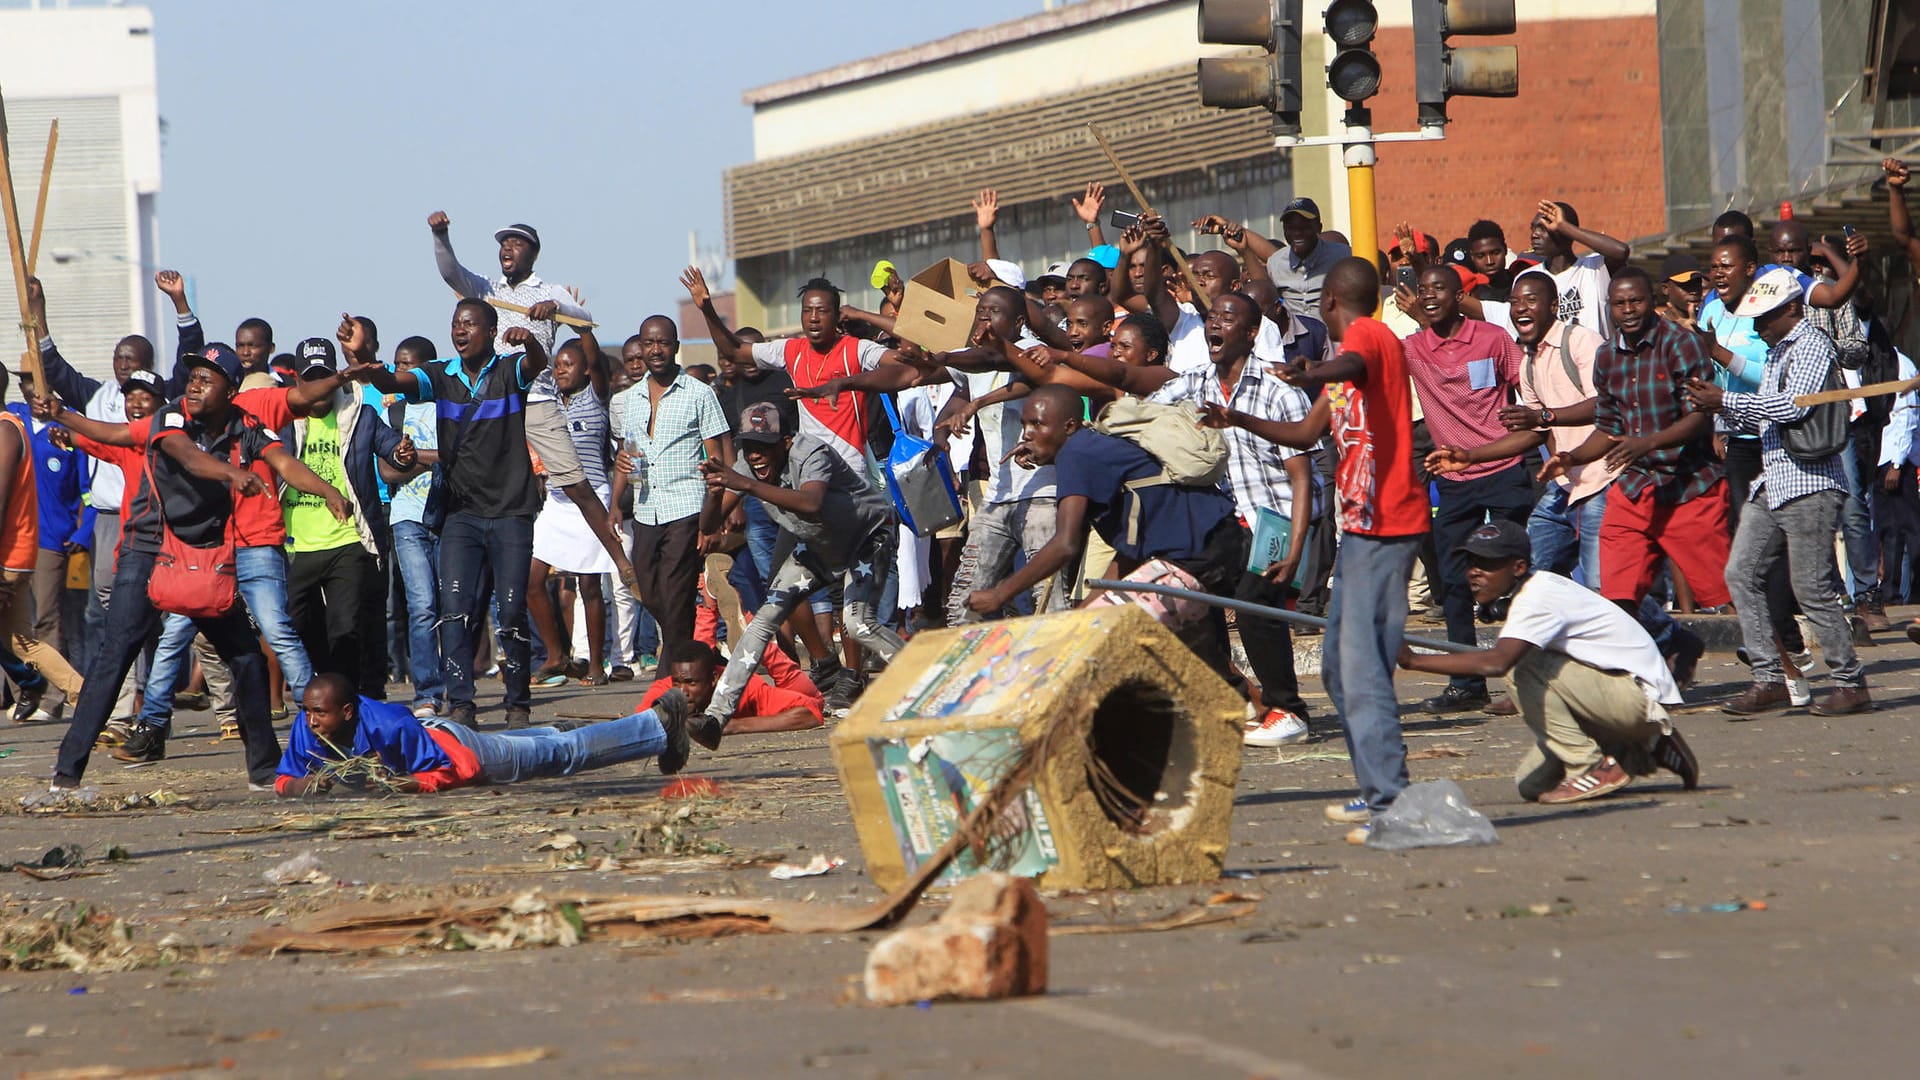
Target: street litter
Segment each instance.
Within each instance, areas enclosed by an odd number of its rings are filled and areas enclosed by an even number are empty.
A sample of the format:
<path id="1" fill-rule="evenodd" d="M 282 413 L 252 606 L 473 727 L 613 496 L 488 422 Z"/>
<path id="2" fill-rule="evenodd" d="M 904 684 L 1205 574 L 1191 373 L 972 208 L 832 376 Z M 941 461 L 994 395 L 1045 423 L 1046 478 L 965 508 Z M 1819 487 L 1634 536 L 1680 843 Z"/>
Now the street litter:
<path id="1" fill-rule="evenodd" d="M 324 883 L 330 880 L 317 856 L 309 851 L 293 857 L 264 872 L 262 876 L 269 884 L 282 885 L 313 883 Z"/>
<path id="2" fill-rule="evenodd" d="M 71 789 L 55 788 L 39 791 L 20 797 L 19 804 L 26 813 L 53 813 L 73 809 L 95 809 L 99 803 L 100 791 L 96 786 L 89 785 Z"/>
<path id="3" fill-rule="evenodd" d="M 86 861 L 84 850 L 77 844 L 65 844 L 49 849 L 39 860 L 32 862 L 13 862 L 9 868 L 28 877 L 44 881 L 56 881 L 78 876 L 99 876 L 108 872 L 101 870 L 84 870 L 80 869 Z M 109 861 L 115 861 L 114 852 L 120 850 L 122 859 L 126 855 L 120 848 L 110 849 L 107 857 Z"/>
<path id="4" fill-rule="evenodd" d="M 804 866 L 791 863 L 782 863 L 773 867 L 769 872 L 769 877 L 779 880 L 789 880 L 797 878 L 824 875 L 846 864 L 846 859 L 838 857 L 830 858 L 824 855 L 816 855 Z"/>
<path id="5" fill-rule="evenodd" d="M 1499 843 L 1492 823 L 1469 804 L 1463 791 L 1454 781 L 1445 779 L 1412 784 L 1402 791 L 1388 810 L 1374 817 L 1366 846 L 1381 850 L 1401 850 L 1422 847 L 1483 845 Z"/>
<path id="6" fill-rule="evenodd" d="M 1768 909 L 1766 901 L 1754 900 L 1752 901 L 1726 902 L 1701 905 L 1672 905 L 1667 908 L 1668 913 L 1675 914 L 1725 913 L 1733 913 L 1743 911 L 1764 911 Z"/>
<path id="7" fill-rule="evenodd" d="M 136 940 L 132 928 L 116 915 L 82 904 L 55 909 L 43 915 L 0 915 L 0 971 L 28 971 L 66 969 L 79 973 L 114 972 L 200 960 L 201 950 L 170 934 L 153 943 Z"/>

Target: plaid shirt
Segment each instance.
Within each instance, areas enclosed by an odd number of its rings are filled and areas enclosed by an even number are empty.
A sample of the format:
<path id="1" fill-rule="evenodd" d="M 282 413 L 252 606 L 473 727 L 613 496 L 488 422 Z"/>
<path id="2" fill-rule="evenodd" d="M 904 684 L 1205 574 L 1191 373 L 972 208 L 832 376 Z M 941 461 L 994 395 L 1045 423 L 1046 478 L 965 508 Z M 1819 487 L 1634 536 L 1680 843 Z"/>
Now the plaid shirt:
<path id="1" fill-rule="evenodd" d="M 1598 352 L 1595 374 L 1596 404 L 1595 427 L 1599 432 L 1625 436 L 1649 436 L 1691 415 L 1678 392 L 1690 377 L 1713 382 L 1716 368 L 1697 335 L 1657 317 L 1645 339 L 1636 344 L 1626 342 L 1618 333 Z M 1645 490 L 1653 489 L 1656 501 L 1664 505 L 1682 504 L 1707 491 L 1725 472 L 1712 450 L 1711 436 L 1705 434 L 1680 446 L 1650 452 L 1626 468 L 1614 482 L 1630 498 L 1638 499 Z"/>
<path id="2" fill-rule="evenodd" d="M 1770 348 L 1762 377 L 1762 393 L 1726 393 L 1722 410 L 1730 424 L 1760 436 L 1763 471 L 1750 490 L 1749 501 L 1765 494 L 1768 507 L 1775 509 L 1795 499 L 1826 490 L 1848 490 L 1838 453 L 1810 463 L 1795 458 L 1785 450 L 1779 426 L 1803 419 L 1811 409 L 1795 405 L 1792 398 L 1825 390 L 1829 370 L 1838 360 L 1838 348 L 1826 332 L 1802 319 L 1791 332 Z"/>
<path id="3" fill-rule="evenodd" d="M 664 392 L 655 411 L 649 393 L 650 376 L 614 396 L 609 406 L 609 428 L 618 448 L 631 440 L 646 455 L 646 488 L 644 497 L 635 497 L 631 521 L 641 525 L 664 525 L 699 513 L 708 490 L 699 468 L 705 457 L 703 441 L 727 434 L 730 428 L 713 390 L 682 370 Z"/>
<path id="4" fill-rule="evenodd" d="M 1197 407 L 1215 403 L 1266 421 L 1301 422 L 1314 404 L 1304 391 L 1277 378 L 1254 358 L 1249 358 L 1229 396 L 1213 367 L 1183 375 L 1166 384 L 1153 400 L 1170 402 L 1191 401 Z M 1317 451 L 1303 451 L 1273 443 L 1236 426 L 1223 432 L 1229 449 L 1229 480 L 1238 513 L 1245 522 L 1253 523 L 1258 507 L 1268 507 L 1290 517 L 1292 511 L 1292 484 L 1285 467 L 1286 460 L 1307 453 L 1310 465 L 1317 463 Z M 1310 468 L 1312 498 L 1311 515 L 1317 517 L 1323 509 L 1322 481 L 1317 468 Z"/>

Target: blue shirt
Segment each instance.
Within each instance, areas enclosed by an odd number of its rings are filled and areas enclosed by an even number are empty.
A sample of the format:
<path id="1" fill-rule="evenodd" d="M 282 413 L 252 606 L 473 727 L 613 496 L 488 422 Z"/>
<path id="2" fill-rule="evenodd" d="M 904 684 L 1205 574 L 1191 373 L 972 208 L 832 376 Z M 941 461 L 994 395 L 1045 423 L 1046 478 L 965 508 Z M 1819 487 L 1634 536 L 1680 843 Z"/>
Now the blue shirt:
<path id="1" fill-rule="evenodd" d="M 391 494 L 391 521 L 396 521 L 422 522 L 428 493 L 432 482 L 432 470 L 428 470 L 405 484 Z M 410 437 L 417 449 L 437 449 L 437 408 L 432 404 L 407 403 L 404 408 L 401 430 L 403 435 Z"/>
<path id="2" fill-rule="evenodd" d="M 39 548 L 51 552 L 61 552 L 69 542 L 90 548 L 95 514 L 87 499 L 90 488 L 88 457 L 70 446 L 63 448 L 51 438 L 60 425 L 46 424 L 32 418 L 27 404 L 15 402 L 6 407 L 19 417 L 29 432 L 38 506 Z"/>
<path id="3" fill-rule="evenodd" d="M 1206 488 L 1165 484 L 1127 492 L 1126 482 L 1157 477 L 1164 471 L 1158 461 L 1131 441 L 1082 428 L 1067 439 L 1054 463 L 1058 498 L 1083 495 L 1088 501 L 1088 521 L 1127 561 L 1140 562 L 1159 557 L 1177 560 L 1201 557 L 1209 534 L 1235 512 L 1232 499 L 1218 487 Z M 1137 523 L 1137 538 L 1129 540 L 1130 525 Z M 1137 519 L 1132 504 L 1139 500 Z"/>
<path id="4" fill-rule="evenodd" d="M 453 761 L 405 705 L 377 701 L 363 696 L 358 698 L 358 718 L 351 747 L 337 748 L 350 757 L 376 756 L 388 770 L 403 776 L 453 768 Z M 312 731 L 304 709 L 295 718 L 277 775 L 298 778 L 311 775 L 327 763 L 343 760 L 342 755 L 334 752 Z"/>

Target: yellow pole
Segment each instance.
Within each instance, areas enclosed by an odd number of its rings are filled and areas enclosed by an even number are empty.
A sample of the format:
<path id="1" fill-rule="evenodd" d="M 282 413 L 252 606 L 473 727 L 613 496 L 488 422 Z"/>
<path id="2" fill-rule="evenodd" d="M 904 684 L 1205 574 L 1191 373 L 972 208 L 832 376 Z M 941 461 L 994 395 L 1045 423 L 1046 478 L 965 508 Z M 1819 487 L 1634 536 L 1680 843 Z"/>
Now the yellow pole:
<path id="1" fill-rule="evenodd" d="M 1349 242 L 1354 254 L 1371 262 L 1377 258 L 1379 236 L 1377 226 L 1374 167 L 1376 159 L 1369 111 L 1356 106 L 1350 109 L 1346 117 L 1348 142 L 1344 146 L 1343 163 L 1346 167 L 1349 189 Z M 1375 316 L 1380 317 L 1382 309 L 1376 308 Z"/>

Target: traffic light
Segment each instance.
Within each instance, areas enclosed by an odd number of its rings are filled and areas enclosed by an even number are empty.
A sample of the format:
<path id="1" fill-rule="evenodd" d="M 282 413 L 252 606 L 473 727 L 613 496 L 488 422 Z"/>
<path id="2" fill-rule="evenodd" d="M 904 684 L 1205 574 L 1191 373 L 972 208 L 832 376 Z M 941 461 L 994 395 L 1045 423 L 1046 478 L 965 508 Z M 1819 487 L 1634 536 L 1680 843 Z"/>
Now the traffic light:
<path id="1" fill-rule="evenodd" d="M 1447 123 L 1446 101 L 1453 96 L 1512 97 L 1518 94 L 1517 48 L 1513 46 L 1450 47 L 1446 40 L 1453 35 L 1503 35 L 1516 31 L 1515 0 L 1414 0 L 1415 86 L 1421 126 L 1438 127 Z"/>
<path id="2" fill-rule="evenodd" d="M 1300 134 L 1301 88 L 1301 19 L 1303 0 L 1201 0 L 1199 7 L 1199 41 L 1209 44 L 1259 45 L 1267 49 L 1267 57 L 1211 57 L 1199 59 L 1198 74 L 1202 104 L 1222 108 L 1264 107 L 1273 114 L 1272 128 L 1276 135 Z"/>
<path id="3" fill-rule="evenodd" d="M 1382 68 L 1370 46 L 1380 19 L 1375 4 L 1364 0 L 1334 0 L 1324 11 L 1325 33 L 1339 50 L 1326 68 L 1328 88 L 1340 99 L 1356 105 L 1377 94 L 1381 84 Z"/>

